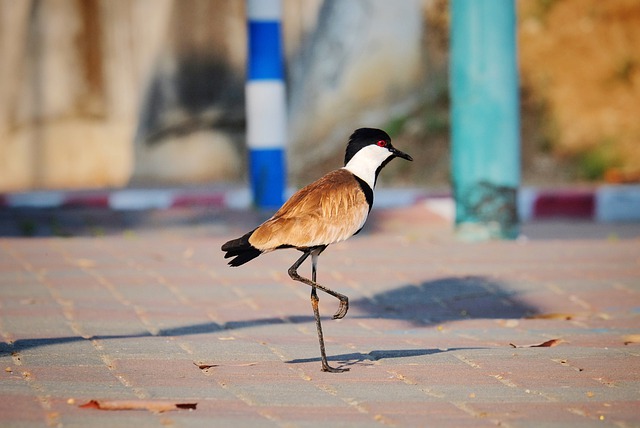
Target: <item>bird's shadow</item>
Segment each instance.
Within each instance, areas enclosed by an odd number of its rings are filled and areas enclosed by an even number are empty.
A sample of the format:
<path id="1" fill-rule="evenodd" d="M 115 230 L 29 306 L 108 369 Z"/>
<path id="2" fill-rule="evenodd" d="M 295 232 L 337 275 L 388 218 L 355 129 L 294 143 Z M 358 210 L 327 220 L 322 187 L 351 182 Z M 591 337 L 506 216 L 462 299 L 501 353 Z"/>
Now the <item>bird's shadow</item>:
<path id="1" fill-rule="evenodd" d="M 450 348 L 448 349 L 404 349 L 382 350 L 374 350 L 367 353 L 351 353 L 328 356 L 326 360 L 338 363 L 337 368 L 343 368 L 359 364 L 373 363 L 377 361 L 386 359 L 405 358 L 425 356 L 437 354 L 445 352 L 450 352 L 459 350 L 480 349 L 483 348 Z M 320 357 L 296 359 L 286 361 L 287 364 L 295 364 L 317 362 L 321 361 Z"/>
<path id="2" fill-rule="evenodd" d="M 410 284 L 376 294 L 371 297 L 355 300 L 351 305 L 360 312 L 359 317 L 404 320 L 415 326 L 426 326 L 464 319 L 516 319 L 538 314 L 538 309 L 524 302 L 513 287 L 500 281 L 482 276 L 462 276 L 460 277 L 446 277 L 415 284 Z"/>
<path id="3" fill-rule="evenodd" d="M 482 276 L 465 276 L 463 277 L 446 277 L 415 284 L 410 284 L 376 294 L 369 298 L 363 298 L 352 301 L 351 306 L 359 312 L 354 317 L 364 319 L 390 319 L 406 321 L 409 328 L 426 328 L 448 322 L 467 319 L 517 319 L 537 314 L 538 310 L 520 299 L 517 292 L 502 282 Z M 354 353 L 329 356 L 328 360 L 338 362 L 341 368 L 352 365 L 377 361 L 383 359 L 417 357 L 470 348 L 451 348 L 447 349 L 411 349 L 375 350 L 368 353 Z M 287 361 L 291 364 L 320 361 L 320 357 Z"/>
<path id="4" fill-rule="evenodd" d="M 369 298 L 354 299 L 351 303 L 354 313 L 349 315 L 358 318 L 405 320 L 408 328 L 422 328 L 462 319 L 516 319 L 537 313 L 536 309 L 520 300 L 512 287 L 485 277 L 472 276 L 468 277 L 447 277 L 423 282 L 419 284 L 410 284 L 376 294 Z M 234 321 L 223 324 L 212 322 L 199 323 L 161 330 L 156 335 L 146 331 L 131 334 L 99 335 L 90 338 L 104 340 L 137 338 L 159 336 L 171 337 L 191 335 L 210 334 L 247 328 L 283 324 L 293 324 L 312 323 L 315 319 L 311 316 L 293 316 L 285 318 L 263 318 Z M 400 358 L 432 355 L 444 351 L 437 349 L 408 349 L 404 350 L 375 350 L 365 354 L 357 353 L 331 356 L 329 360 L 352 364 L 391 358 Z M 79 336 L 57 337 L 25 339 L 0 343 L 0 355 L 8 355 L 35 347 L 58 345 L 87 340 Z M 317 358 L 292 360 L 288 363 L 299 363 L 320 360 Z"/>

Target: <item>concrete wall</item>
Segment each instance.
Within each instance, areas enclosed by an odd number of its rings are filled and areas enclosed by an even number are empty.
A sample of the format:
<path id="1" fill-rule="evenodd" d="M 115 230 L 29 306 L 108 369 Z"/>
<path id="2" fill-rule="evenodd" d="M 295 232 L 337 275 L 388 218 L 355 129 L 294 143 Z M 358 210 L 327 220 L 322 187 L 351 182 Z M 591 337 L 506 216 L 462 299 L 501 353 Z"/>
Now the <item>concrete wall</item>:
<path id="1" fill-rule="evenodd" d="M 133 164 L 133 140 L 143 91 L 158 50 L 164 23 L 167 19 L 170 2 L 165 0 L 109 1 L 38 0 L 4 1 L 0 3 L 0 54 L 2 64 L 0 78 L 0 190 L 43 188 L 117 186 L 126 184 L 131 176 Z"/>
<path id="2" fill-rule="evenodd" d="M 0 191 L 40 188 L 113 187 L 131 183 L 177 183 L 244 179 L 244 67 L 246 55 L 244 0 L 0 0 L 0 100 Z M 311 157 L 333 152 L 355 125 L 366 121 L 361 112 L 371 105 L 378 119 L 400 93 L 415 84 L 420 54 L 421 21 L 419 0 L 385 1 L 284 0 L 284 32 L 291 101 L 291 137 L 293 174 Z M 327 141 L 323 147 L 316 142 Z"/>
<path id="3" fill-rule="evenodd" d="M 246 47 L 244 0 L 0 0 L 0 191 L 46 188 L 118 187 L 133 183 L 183 183 L 244 180 L 244 86 Z M 425 101 L 431 92 L 442 94 L 442 108 L 446 109 L 446 69 L 448 46 L 448 0 L 283 0 L 289 113 L 289 170 L 292 184 L 302 184 L 342 162 L 344 140 L 358 125 L 386 126 L 396 118 L 407 118 L 413 130 L 405 143 L 414 156 L 413 170 L 447 170 L 448 158 L 433 160 L 431 147 L 434 135 L 413 128 L 430 126 L 420 112 L 431 107 Z M 618 166 L 622 179 L 640 177 L 639 113 L 640 75 L 640 11 L 635 0 L 567 0 L 552 2 L 520 0 L 519 45 L 522 82 L 528 96 L 540 106 L 524 139 L 525 153 L 545 152 L 547 156 L 576 158 L 597 173 L 610 165 Z M 446 146 L 446 137 L 443 133 L 438 144 Z"/>

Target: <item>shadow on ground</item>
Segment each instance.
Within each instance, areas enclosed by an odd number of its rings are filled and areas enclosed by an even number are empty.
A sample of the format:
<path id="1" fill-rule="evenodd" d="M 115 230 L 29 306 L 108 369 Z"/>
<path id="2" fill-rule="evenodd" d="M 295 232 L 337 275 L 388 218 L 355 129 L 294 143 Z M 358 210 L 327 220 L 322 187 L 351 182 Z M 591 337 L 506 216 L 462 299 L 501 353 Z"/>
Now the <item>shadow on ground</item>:
<path id="1" fill-rule="evenodd" d="M 385 350 L 375 350 L 365 354 L 361 353 L 353 353 L 328 356 L 326 360 L 339 363 L 336 367 L 341 369 L 351 366 L 372 363 L 376 361 L 387 359 L 416 357 L 425 356 L 454 351 L 474 349 L 482 349 L 480 348 L 450 348 L 446 349 L 407 349 Z M 314 358 L 296 359 L 288 361 L 285 363 L 292 364 L 318 362 L 322 361 L 319 356 Z"/>
<path id="2" fill-rule="evenodd" d="M 369 299 L 354 300 L 351 304 L 358 314 L 353 316 L 360 318 L 367 318 L 405 320 L 408 328 L 426 327 L 462 319 L 499 319 L 520 318 L 537 313 L 536 309 L 517 300 L 504 284 L 482 277 L 448 277 L 413 285 L 407 285 L 378 294 Z M 315 322 L 312 316 L 292 316 L 285 318 L 271 318 L 249 319 L 221 324 L 210 322 L 162 330 L 156 336 L 166 337 L 203 334 L 213 334 L 232 330 L 281 324 L 298 324 Z M 366 354 L 350 354 L 331 356 L 331 360 L 345 362 L 352 364 L 389 358 L 409 357 L 433 354 L 444 351 L 436 349 L 376 350 Z M 88 339 L 78 336 L 29 339 L 21 339 L 12 343 L 0 342 L 0 355 L 9 355 L 33 348 L 82 341 Z M 148 332 L 118 335 L 100 335 L 89 338 L 102 340 L 150 337 L 155 336 Z M 319 358 L 304 360 L 293 360 L 288 363 L 319 361 Z"/>
<path id="3" fill-rule="evenodd" d="M 351 306 L 367 313 L 356 317 L 361 318 L 394 319 L 406 321 L 411 328 L 429 326 L 464 319 L 518 319 L 538 313 L 535 308 L 518 300 L 505 284 L 479 276 L 468 277 L 448 277 L 413 285 L 408 285 L 377 294 L 370 299 L 355 300 Z M 334 355 L 327 359 L 341 363 L 338 367 L 343 368 L 351 365 L 392 358 L 407 358 L 460 350 L 461 348 L 449 349 L 415 349 L 393 350 L 375 350 L 366 354 L 358 353 Z M 292 360 L 287 363 L 320 362 L 320 357 L 314 358 Z"/>
<path id="4" fill-rule="evenodd" d="M 465 277 L 447 277 L 412 285 L 405 286 L 374 295 L 372 299 L 355 300 L 352 305 L 367 312 L 367 317 L 397 319 L 405 320 L 415 325 L 423 326 L 462 319 L 490 319 L 521 318 L 537 313 L 537 309 L 518 300 L 506 284 L 480 276 L 469 276 Z"/>
<path id="5" fill-rule="evenodd" d="M 183 233 L 218 235 L 240 234 L 252 229 L 271 216 L 272 211 L 242 210 L 230 210 L 217 207 L 196 206 L 179 208 L 120 211 L 89 207 L 45 208 L 0 208 L 0 237 L 92 237 L 155 233 L 170 230 L 179 230 Z M 635 239 L 640 237 L 640 222 L 626 223 L 595 223 L 591 221 L 570 219 L 553 219 L 522 224 L 521 234 L 528 239 L 537 240 L 578 239 Z M 384 222 L 384 209 L 374 210 L 361 234 L 375 233 L 380 224 Z M 450 226 L 437 223 L 435 227 L 444 228 L 451 233 Z"/>
<path id="6" fill-rule="evenodd" d="M 174 229 L 180 229 L 186 232 L 199 231 L 204 228 L 214 234 L 231 229 L 242 230 L 252 228 L 269 217 L 271 213 L 248 210 L 231 210 L 214 207 L 195 207 L 175 208 L 167 210 L 160 209 L 138 210 L 111 210 L 100 208 L 31 208 L 27 207 L 17 208 L 0 208 L 0 237 L 40 238 L 45 237 L 96 237 L 138 233 L 154 233 Z"/>

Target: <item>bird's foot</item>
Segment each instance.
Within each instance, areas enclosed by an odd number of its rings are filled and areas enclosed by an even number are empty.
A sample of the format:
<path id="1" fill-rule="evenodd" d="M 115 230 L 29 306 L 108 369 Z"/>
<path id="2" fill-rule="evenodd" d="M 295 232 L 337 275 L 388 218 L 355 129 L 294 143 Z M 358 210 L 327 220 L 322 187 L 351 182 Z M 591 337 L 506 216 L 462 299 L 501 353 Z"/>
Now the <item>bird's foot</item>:
<path id="1" fill-rule="evenodd" d="M 336 373 L 340 373 L 345 372 L 351 370 L 348 368 L 335 368 L 328 365 L 327 363 L 323 362 L 322 367 L 322 371 L 325 372 Z"/>
<path id="2" fill-rule="evenodd" d="M 333 315 L 333 319 L 340 319 L 344 317 L 347 313 L 349 308 L 349 303 L 348 298 L 345 297 L 344 299 L 340 299 L 340 305 L 338 311 Z"/>

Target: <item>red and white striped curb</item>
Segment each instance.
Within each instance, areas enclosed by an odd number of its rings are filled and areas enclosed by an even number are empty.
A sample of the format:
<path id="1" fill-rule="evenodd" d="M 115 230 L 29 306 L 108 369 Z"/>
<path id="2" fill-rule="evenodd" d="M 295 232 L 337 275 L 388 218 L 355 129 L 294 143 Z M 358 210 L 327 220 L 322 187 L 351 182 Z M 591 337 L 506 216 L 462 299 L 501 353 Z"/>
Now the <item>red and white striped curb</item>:
<path id="1" fill-rule="evenodd" d="M 640 221 L 640 185 L 606 185 L 591 189 L 574 189 L 542 190 L 530 188 L 524 188 L 520 190 L 518 198 L 518 208 L 520 219 L 524 221 L 547 219 L 557 217 L 590 220 L 600 222 L 611 222 Z"/>
<path id="2" fill-rule="evenodd" d="M 108 190 L 70 191 L 45 191 L 23 192 L 0 195 L 0 207 L 23 208 L 97 208 L 115 210 L 132 210 L 165 209 L 198 206 L 204 206 L 224 208 L 246 208 L 250 206 L 250 194 L 248 189 L 237 189 L 213 190 L 167 189 L 130 189 Z"/>
<path id="3" fill-rule="evenodd" d="M 78 191 L 42 191 L 11 193 L 0 195 L 0 207 L 13 208 L 56 208 L 79 207 L 124 210 L 169 209 L 195 206 L 236 209 L 248 209 L 251 205 L 251 195 L 249 189 L 241 187 L 228 187 L 230 188 L 208 190 L 202 189 L 133 189 Z M 525 221 L 558 218 L 580 219 L 602 222 L 640 221 L 640 185 L 608 185 L 595 188 L 575 189 L 539 189 L 527 187 L 520 189 L 518 196 L 518 209 L 520 220 Z M 408 206 L 423 203 L 430 209 L 448 219 L 454 219 L 455 208 L 451 196 L 447 194 L 435 195 L 421 189 L 377 189 L 375 202 L 376 208 L 390 208 Z"/>
<path id="4" fill-rule="evenodd" d="M 539 189 L 526 187 L 519 190 L 517 204 L 519 219 L 524 222 L 557 218 L 602 222 L 635 222 L 640 221 L 640 185 L 610 185 L 587 189 Z M 455 217 L 455 205 L 451 197 L 445 198 L 428 198 L 426 204 L 433 211 L 445 218 L 453 221 Z"/>

